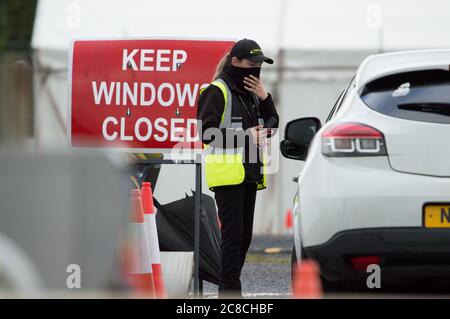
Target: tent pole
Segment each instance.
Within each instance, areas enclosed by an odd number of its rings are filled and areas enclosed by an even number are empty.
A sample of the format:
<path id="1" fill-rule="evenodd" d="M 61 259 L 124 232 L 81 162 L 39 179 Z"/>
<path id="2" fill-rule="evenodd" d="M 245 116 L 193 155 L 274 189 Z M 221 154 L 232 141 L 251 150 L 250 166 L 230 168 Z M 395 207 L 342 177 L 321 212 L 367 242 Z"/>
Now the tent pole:
<path id="1" fill-rule="evenodd" d="M 199 245 L 200 239 L 200 219 L 201 203 L 202 181 L 201 172 L 202 174 L 201 165 L 201 155 L 196 157 L 195 165 L 196 169 L 195 170 L 196 177 L 195 188 L 195 209 L 194 240 L 194 294 L 197 299 L 200 295 L 199 290 L 199 253 L 200 249 Z"/>

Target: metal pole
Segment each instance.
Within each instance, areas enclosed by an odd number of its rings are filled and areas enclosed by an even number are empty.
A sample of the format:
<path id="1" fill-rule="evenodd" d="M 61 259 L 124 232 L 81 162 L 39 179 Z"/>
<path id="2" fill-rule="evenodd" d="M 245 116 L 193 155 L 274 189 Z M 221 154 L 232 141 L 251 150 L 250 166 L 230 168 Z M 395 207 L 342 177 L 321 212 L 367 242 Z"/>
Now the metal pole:
<path id="1" fill-rule="evenodd" d="M 195 164 L 195 184 L 194 207 L 194 212 L 195 216 L 194 223 L 194 297 L 198 298 L 200 295 L 200 289 L 203 290 L 199 283 L 200 252 L 200 219 L 202 208 L 201 194 L 202 194 L 202 162 L 201 154 L 198 154 L 194 160 L 170 160 L 157 158 L 153 158 L 144 160 L 137 160 L 136 163 L 145 164 Z"/>
<path id="2" fill-rule="evenodd" d="M 201 202 L 201 196 L 202 186 L 201 188 L 202 181 L 201 172 L 202 174 L 201 165 L 201 157 L 197 155 L 195 166 L 196 167 L 195 172 L 196 176 L 195 191 L 195 210 L 194 241 L 194 297 L 200 297 L 199 290 L 199 269 L 200 253 L 199 255 L 200 249 L 200 224 Z"/>

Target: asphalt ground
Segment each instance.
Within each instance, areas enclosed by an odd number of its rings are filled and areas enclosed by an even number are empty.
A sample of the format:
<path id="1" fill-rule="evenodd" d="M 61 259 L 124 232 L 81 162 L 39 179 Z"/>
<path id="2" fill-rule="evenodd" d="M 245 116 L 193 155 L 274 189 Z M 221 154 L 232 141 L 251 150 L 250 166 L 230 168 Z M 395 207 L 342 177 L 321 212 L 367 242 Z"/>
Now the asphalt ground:
<path id="1" fill-rule="evenodd" d="M 254 236 L 246 258 L 246 262 L 242 271 L 241 278 L 243 296 L 247 298 L 289 298 L 291 295 L 291 274 L 291 254 L 293 243 L 292 236 Z M 217 298 L 217 286 L 206 282 L 204 284 L 204 296 L 207 298 Z"/>
<path id="2" fill-rule="evenodd" d="M 243 296 L 246 298 L 260 298 L 264 299 L 285 298 L 292 298 L 291 281 L 291 255 L 293 244 L 293 240 L 292 236 L 254 236 L 251 246 L 248 253 L 241 277 Z M 366 298 L 450 298 L 450 284 L 444 283 L 436 283 L 422 282 L 424 283 L 398 287 L 382 287 L 382 289 L 361 292 L 325 292 L 324 298 L 352 298 L 350 299 Z M 204 284 L 204 298 L 217 298 L 217 286 L 206 282 Z"/>

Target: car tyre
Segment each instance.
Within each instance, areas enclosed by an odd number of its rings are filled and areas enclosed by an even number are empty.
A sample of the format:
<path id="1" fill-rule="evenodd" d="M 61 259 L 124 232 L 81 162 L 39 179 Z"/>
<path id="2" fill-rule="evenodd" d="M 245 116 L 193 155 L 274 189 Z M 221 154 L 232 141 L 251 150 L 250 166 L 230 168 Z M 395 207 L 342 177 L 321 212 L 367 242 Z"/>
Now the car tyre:
<path id="1" fill-rule="evenodd" d="M 329 280 L 320 275 L 321 282 L 323 291 L 326 292 L 343 292 L 348 291 L 359 290 L 360 286 L 355 283 L 351 281 L 337 281 Z M 291 284 L 293 288 L 295 280 L 295 267 L 298 261 L 295 246 L 294 246 L 292 250 L 291 259 Z M 302 260 L 308 260 L 309 258 L 306 253 L 302 246 Z"/>

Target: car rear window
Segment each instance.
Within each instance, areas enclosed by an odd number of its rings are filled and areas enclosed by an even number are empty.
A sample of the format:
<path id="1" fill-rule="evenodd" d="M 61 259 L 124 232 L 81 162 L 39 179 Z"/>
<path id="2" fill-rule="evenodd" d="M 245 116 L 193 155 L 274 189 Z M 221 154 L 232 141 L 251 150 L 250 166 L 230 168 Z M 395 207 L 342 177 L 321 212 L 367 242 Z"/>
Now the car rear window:
<path id="1" fill-rule="evenodd" d="M 374 110 L 387 115 L 399 118 L 418 121 L 438 123 L 450 124 L 450 72 L 442 69 L 429 70 L 400 73 L 379 78 L 365 85 L 360 95 L 362 100 L 366 105 Z"/>

